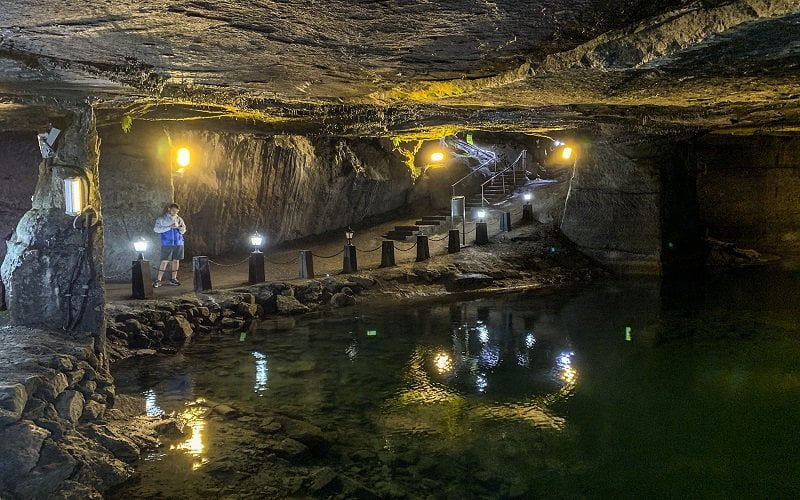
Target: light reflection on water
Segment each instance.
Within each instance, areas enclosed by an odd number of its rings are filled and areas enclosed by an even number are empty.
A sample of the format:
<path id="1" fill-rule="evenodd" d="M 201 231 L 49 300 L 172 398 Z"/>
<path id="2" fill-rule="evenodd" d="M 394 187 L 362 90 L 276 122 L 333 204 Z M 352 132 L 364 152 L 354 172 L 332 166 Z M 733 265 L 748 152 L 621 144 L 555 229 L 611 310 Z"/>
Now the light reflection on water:
<path id="1" fill-rule="evenodd" d="M 463 483 L 463 497 L 511 496 L 512 487 L 538 497 L 558 490 L 568 497 L 585 496 L 588 490 L 603 496 L 618 496 L 633 484 L 647 484 L 654 492 L 685 496 L 699 488 L 706 492 L 728 491 L 720 481 L 697 478 L 722 478 L 734 485 L 767 453 L 776 455 L 774 463 L 800 468 L 797 458 L 786 450 L 800 444 L 773 421 L 774 407 L 782 408 L 786 423 L 800 422 L 800 412 L 787 403 L 800 398 L 800 369 L 789 360 L 800 356 L 797 343 L 786 338 L 758 341 L 727 340 L 729 332 L 789 332 L 800 335 L 789 308 L 773 317 L 779 298 L 767 303 L 758 288 L 751 294 L 735 293 L 698 307 L 674 310 L 663 307 L 659 287 L 636 285 L 629 289 L 616 285 L 575 295 L 474 301 L 415 308 L 409 312 L 376 310 L 306 322 L 292 332 L 257 331 L 242 342 L 197 344 L 186 349 L 185 359 L 166 359 L 156 366 L 151 361 L 118 377 L 120 391 L 146 393 L 147 413 L 165 410 L 185 414 L 196 433 L 161 458 L 169 462 L 177 452 L 190 457 L 191 468 L 203 472 L 202 464 L 216 453 L 236 453 L 214 443 L 214 430 L 201 417 L 191 421 L 192 400 L 199 395 L 253 409 L 265 408 L 300 415 L 324 429 L 335 429 L 346 461 L 357 461 L 368 476 L 382 470 L 414 470 L 423 456 L 436 463 L 408 478 L 395 477 L 412 496 L 424 495 L 418 478 L 429 478 L 442 488 Z M 708 345 L 670 339 L 687 332 L 713 339 Z M 783 492 L 780 480 L 769 483 L 772 492 Z M 759 312 L 741 315 L 742 302 Z M 464 469 L 481 473 L 464 480 Z M 317 463 L 339 469 L 339 462 Z M 626 340 L 626 327 L 637 333 Z"/>

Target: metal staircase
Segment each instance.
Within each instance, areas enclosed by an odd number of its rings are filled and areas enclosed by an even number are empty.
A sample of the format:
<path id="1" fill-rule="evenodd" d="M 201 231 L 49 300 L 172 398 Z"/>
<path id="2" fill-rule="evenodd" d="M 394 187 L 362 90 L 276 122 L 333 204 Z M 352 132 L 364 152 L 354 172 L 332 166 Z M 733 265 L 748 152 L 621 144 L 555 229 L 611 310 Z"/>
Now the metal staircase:
<path id="1" fill-rule="evenodd" d="M 457 196 L 474 176 L 481 174 L 488 178 L 481 184 L 480 191 L 462 194 L 466 197 L 466 207 L 468 211 L 490 208 L 503 202 L 509 198 L 517 188 L 527 184 L 527 173 L 525 169 L 526 152 L 524 149 L 511 164 L 502 156 L 494 155 L 473 168 L 471 172 L 451 185 L 453 196 Z M 397 226 L 386 234 L 385 238 L 400 241 L 404 241 L 421 233 L 430 234 L 442 233 L 449 229 L 451 218 L 449 213 L 440 213 L 433 215 L 426 215 L 412 225 Z"/>

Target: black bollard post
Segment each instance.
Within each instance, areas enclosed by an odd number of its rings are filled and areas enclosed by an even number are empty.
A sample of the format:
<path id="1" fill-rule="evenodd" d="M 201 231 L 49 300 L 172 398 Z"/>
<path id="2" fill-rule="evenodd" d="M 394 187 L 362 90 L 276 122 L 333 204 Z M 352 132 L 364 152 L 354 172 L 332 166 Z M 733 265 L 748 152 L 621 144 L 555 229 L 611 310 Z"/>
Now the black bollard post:
<path id="1" fill-rule="evenodd" d="M 299 277 L 306 279 L 312 279 L 316 276 L 314 274 L 313 259 L 313 255 L 311 250 L 300 250 L 299 253 Z"/>
<path id="2" fill-rule="evenodd" d="M 395 253 L 394 242 L 389 240 L 383 240 L 382 245 L 381 268 L 388 267 L 392 267 L 396 265 L 395 257 Z"/>
<path id="3" fill-rule="evenodd" d="M 522 220 L 523 223 L 532 223 L 534 219 L 533 218 L 533 212 L 531 203 L 527 203 L 523 205 Z"/>
<path id="4" fill-rule="evenodd" d="M 460 250 L 459 230 L 449 230 L 448 251 L 449 255 L 450 254 L 459 252 Z"/>
<path id="5" fill-rule="evenodd" d="M 265 282 L 265 258 L 263 252 L 251 252 L 249 256 L 249 264 L 248 283 L 252 285 Z"/>
<path id="6" fill-rule="evenodd" d="M 511 212 L 503 212 L 500 216 L 500 229 L 504 232 L 508 232 L 512 230 L 511 216 Z"/>
<path id="7" fill-rule="evenodd" d="M 153 297 L 153 287 L 150 285 L 151 279 L 145 279 L 151 277 L 151 273 L 150 262 L 142 259 L 132 261 L 132 273 L 131 277 L 132 291 L 132 298 L 141 300 L 151 298 Z"/>
<path id="8" fill-rule="evenodd" d="M 489 244 L 488 233 L 488 227 L 486 222 L 476 222 L 476 235 L 475 244 L 478 245 Z"/>
<path id="9" fill-rule="evenodd" d="M 427 260 L 430 258 L 428 235 L 417 235 L 417 252 L 416 261 L 419 262 Z"/>
<path id="10" fill-rule="evenodd" d="M 195 292 L 200 292 L 212 290 L 212 286 L 210 269 L 208 257 L 206 256 L 194 256 L 192 261 L 193 265 L 194 287 Z"/>
<path id="11" fill-rule="evenodd" d="M 354 273 L 358 271 L 357 256 L 356 246 L 347 243 L 344 247 L 343 260 L 343 273 Z"/>

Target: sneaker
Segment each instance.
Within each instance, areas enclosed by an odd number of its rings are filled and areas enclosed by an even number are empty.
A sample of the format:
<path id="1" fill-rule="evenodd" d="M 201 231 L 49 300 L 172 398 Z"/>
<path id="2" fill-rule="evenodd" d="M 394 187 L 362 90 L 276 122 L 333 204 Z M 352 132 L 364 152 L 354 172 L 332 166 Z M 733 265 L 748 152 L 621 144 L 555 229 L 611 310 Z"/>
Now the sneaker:
<path id="1" fill-rule="evenodd" d="M 169 285 L 174 286 L 179 286 L 182 284 L 176 279 L 170 279 L 168 283 Z"/>
<path id="2" fill-rule="evenodd" d="M 159 280 L 155 281 L 154 281 L 152 286 L 155 288 L 162 286 L 162 282 Z"/>

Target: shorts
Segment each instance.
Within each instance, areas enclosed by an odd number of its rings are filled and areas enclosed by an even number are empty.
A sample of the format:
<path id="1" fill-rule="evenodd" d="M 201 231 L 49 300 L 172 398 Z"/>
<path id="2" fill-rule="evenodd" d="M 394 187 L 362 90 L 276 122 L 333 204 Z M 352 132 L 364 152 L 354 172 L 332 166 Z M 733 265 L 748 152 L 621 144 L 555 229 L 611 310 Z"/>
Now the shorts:
<path id="1" fill-rule="evenodd" d="M 160 261 L 179 260 L 184 259 L 184 245 L 176 245 L 174 246 L 161 246 Z"/>

